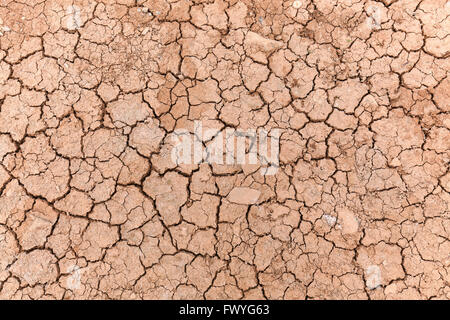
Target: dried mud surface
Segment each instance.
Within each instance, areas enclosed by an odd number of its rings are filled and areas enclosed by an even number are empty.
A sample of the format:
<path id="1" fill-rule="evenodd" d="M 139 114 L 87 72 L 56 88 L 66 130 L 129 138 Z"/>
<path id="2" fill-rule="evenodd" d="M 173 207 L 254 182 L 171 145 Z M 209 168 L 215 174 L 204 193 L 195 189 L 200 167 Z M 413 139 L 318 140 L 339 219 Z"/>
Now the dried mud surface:
<path id="1" fill-rule="evenodd" d="M 106 1 L 0 0 L 0 299 L 450 299 L 450 115 L 450 3 L 439 0 L 400 0 L 204 1 L 200 0 Z M 179 128 L 192 129 L 194 119 L 215 128 L 280 129 L 280 167 L 275 175 L 261 175 L 256 165 L 175 165 L 170 160 L 170 133 Z"/>

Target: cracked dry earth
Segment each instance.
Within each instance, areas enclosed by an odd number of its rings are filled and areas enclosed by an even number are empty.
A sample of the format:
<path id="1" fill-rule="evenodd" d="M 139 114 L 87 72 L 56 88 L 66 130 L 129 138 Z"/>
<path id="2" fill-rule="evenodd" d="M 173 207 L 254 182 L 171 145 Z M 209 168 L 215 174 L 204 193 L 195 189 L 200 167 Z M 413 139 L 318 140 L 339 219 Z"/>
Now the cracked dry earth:
<path id="1" fill-rule="evenodd" d="M 0 299 L 450 299 L 450 33 L 450 3 L 440 0 L 308 0 L 216 1 L 198 0 L 110 1 L 0 0 Z M 170 157 L 172 144 L 169 135 L 177 129 L 193 130 L 194 120 L 200 120 L 205 128 L 281 129 L 279 170 L 273 175 L 261 175 L 258 165 L 174 164 Z"/>

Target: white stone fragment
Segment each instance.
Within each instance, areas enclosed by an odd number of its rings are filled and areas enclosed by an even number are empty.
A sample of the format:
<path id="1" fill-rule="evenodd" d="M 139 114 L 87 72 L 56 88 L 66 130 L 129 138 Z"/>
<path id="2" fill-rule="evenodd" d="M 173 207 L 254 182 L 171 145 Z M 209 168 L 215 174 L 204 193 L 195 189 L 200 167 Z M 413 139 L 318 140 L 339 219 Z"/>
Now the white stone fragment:
<path id="1" fill-rule="evenodd" d="M 366 268 L 365 277 L 366 275 L 366 285 L 370 290 L 374 290 L 375 289 L 381 285 L 381 270 L 379 266 L 375 265 L 371 265 Z"/>
<path id="2" fill-rule="evenodd" d="M 301 1 L 295 0 L 297 1 L 292 2 L 294 3 L 292 4 L 293 8 L 298 9 L 300 8 L 302 4 Z"/>
<path id="3" fill-rule="evenodd" d="M 337 220 L 337 218 L 333 216 L 326 214 L 324 214 L 323 217 L 325 221 L 326 221 L 328 225 L 332 227 L 333 226 L 334 226 Z"/>

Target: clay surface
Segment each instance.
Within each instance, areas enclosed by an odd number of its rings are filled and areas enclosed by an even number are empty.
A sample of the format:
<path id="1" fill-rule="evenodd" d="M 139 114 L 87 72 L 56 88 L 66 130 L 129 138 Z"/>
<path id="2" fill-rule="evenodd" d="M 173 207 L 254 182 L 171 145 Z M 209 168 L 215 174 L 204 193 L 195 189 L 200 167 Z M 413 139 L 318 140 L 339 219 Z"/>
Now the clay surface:
<path id="1" fill-rule="evenodd" d="M 0 299 L 450 299 L 450 2 L 443 0 L 136 0 L 37 0 L 23 1 L 1 0 L 0 5 Z M 276 129 L 280 131 L 278 164 L 264 174 L 262 163 L 213 163 L 200 155 L 202 161 L 184 163 L 171 161 L 174 132 L 194 133 L 196 124 L 224 132 L 228 129 L 263 130 L 273 135 Z M 199 143 L 206 148 L 214 143 L 214 132 Z"/>

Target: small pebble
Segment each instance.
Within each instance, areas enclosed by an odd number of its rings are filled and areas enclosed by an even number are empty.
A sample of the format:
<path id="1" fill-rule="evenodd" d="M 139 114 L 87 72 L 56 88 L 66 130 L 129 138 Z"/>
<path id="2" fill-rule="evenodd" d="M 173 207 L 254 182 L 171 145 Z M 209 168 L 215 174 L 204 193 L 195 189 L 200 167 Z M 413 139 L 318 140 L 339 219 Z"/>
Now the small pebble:
<path id="1" fill-rule="evenodd" d="M 324 213 L 323 217 L 329 226 L 334 226 L 336 224 L 337 218 L 333 216 L 325 214 Z"/>
<path id="2" fill-rule="evenodd" d="M 142 35 L 146 35 L 149 31 L 149 27 L 147 27 L 145 28 L 144 29 L 142 32 Z"/>
<path id="3" fill-rule="evenodd" d="M 302 4 L 301 1 L 294 1 L 292 5 L 295 9 L 299 9 L 300 8 Z"/>
<path id="4" fill-rule="evenodd" d="M 7 26 L 4 26 L 3 29 L 4 32 L 8 32 L 12 30 Z"/>
<path id="5" fill-rule="evenodd" d="M 147 13 L 149 9 L 147 7 L 143 7 L 142 10 L 142 12 Z"/>

